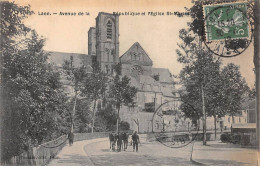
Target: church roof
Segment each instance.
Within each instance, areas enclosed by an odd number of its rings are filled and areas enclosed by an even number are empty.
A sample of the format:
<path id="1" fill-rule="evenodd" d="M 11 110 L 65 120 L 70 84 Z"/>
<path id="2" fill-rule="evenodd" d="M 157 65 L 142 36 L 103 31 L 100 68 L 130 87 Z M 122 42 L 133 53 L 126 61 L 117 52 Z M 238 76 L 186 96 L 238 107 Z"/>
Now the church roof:
<path id="1" fill-rule="evenodd" d="M 159 75 L 159 81 L 162 83 L 173 83 L 172 75 L 171 74 L 169 70 L 165 68 L 152 68 L 152 75 Z"/>
<path id="2" fill-rule="evenodd" d="M 132 86 L 135 86 L 139 91 L 148 92 L 152 92 L 161 93 L 165 96 L 168 97 L 172 97 L 174 96 L 173 92 L 174 92 L 173 88 L 169 87 L 164 87 L 159 83 L 161 82 L 156 81 L 151 77 L 150 76 L 140 75 L 140 77 L 139 81 L 135 78 L 134 77 L 130 77 L 131 79 L 130 81 Z"/>
<path id="3" fill-rule="evenodd" d="M 138 42 L 134 43 L 121 57 L 120 55 L 120 59 L 121 63 L 125 63 L 130 64 L 128 63 L 136 62 L 142 65 L 147 66 L 152 66 L 153 64 L 153 63 L 149 56 L 146 52 Z M 133 53 L 137 54 L 137 55 L 139 58 L 139 60 L 132 60 L 132 55 Z M 141 58 L 139 54 L 143 55 L 142 56 Z"/>
<path id="4" fill-rule="evenodd" d="M 138 80 L 134 77 L 129 76 L 131 80 L 130 81 L 132 86 L 135 86 L 139 91 L 154 92 L 162 92 L 160 87 L 160 83 L 156 81 L 151 77 L 150 76 L 140 75 L 140 78 L 139 76 Z"/>
<path id="5" fill-rule="evenodd" d="M 61 66 L 63 65 L 65 60 L 70 60 L 70 57 L 73 56 L 73 64 L 75 67 L 79 67 L 83 65 L 81 64 L 87 65 L 91 65 L 92 61 L 91 56 L 86 54 L 74 53 L 59 52 L 51 51 L 45 51 L 48 52 L 50 54 L 48 60 L 51 63 L 53 63 L 59 67 L 63 67 Z"/>
<path id="6" fill-rule="evenodd" d="M 155 81 L 152 77 L 145 75 L 140 75 L 140 83 L 144 83 L 154 85 L 158 84 L 159 83 Z"/>
<path id="7" fill-rule="evenodd" d="M 153 77 L 141 75 L 140 77 L 140 81 L 142 88 L 143 91 L 148 91 L 157 92 L 161 92 L 160 84 L 152 78 Z"/>

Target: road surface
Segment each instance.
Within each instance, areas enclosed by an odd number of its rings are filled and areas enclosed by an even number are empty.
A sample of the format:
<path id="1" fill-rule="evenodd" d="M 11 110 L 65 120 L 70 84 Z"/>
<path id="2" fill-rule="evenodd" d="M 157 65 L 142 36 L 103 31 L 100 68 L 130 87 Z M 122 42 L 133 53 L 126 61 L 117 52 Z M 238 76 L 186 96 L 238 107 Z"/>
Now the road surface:
<path id="1" fill-rule="evenodd" d="M 97 139 L 75 142 L 73 146 L 66 145 L 56 157 L 48 165 L 55 166 L 83 166 L 87 165 L 106 166 L 150 166 L 171 165 L 180 166 L 195 165 L 190 162 L 190 158 L 192 149 L 192 144 L 187 145 L 186 147 L 180 148 L 170 148 L 163 145 L 156 141 L 152 142 L 144 142 L 139 148 L 139 152 L 134 152 L 130 145 L 126 151 L 114 152 L 109 149 L 109 143 L 108 138 L 104 138 L 100 139 Z"/>

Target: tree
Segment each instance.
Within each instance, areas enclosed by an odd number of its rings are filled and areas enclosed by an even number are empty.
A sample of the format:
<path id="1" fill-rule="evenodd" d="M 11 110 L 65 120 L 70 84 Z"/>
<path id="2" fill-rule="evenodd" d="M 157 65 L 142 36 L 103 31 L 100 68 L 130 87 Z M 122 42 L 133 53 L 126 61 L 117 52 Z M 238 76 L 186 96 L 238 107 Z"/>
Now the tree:
<path id="1" fill-rule="evenodd" d="M 233 64 L 229 64 L 221 70 L 221 61 L 219 58 L 212 56 L 208 50 L 203 48 L 198 48 L 199 44 L 196 42 L 196 38 L 194 38 L 185 30 L 180 30 L 180 38 L 183 40 L 183 44 L 179 44 L 179 45 L 183 52 L 177 49 L 177 53 L 179 56 L 178 61 L 184 64 L 184 67 L 180 74 L 181 82 L 185 85 L 187 93 L 181 95 L 184 102 L 187 103 L 193 103 L 192 106 L 199 112 L 203 112 L 203 107 L 208 116 L 214 116 L 215 136 L 216 138 L 216 124 L 217 118 L 220 118 L 227 114 L 231 115 L 233 120 L 233 115 L 239 111 L 243 94 L 249 90 L 249 89 L 239 70 L 239 67 Z M 194 123 L 196 117 L 192 108 L 188 105 L 183 104 L 181 107 L 185 113 L 186 117 L 192 118 Z M 202 117 L 204 113 L 197 113 L 198 117 Z M 205 132 L 205 125 L 204 127 L 204 134 Z M 205 122 L 205 116 L 204 119 Z"/>
<path id="2" fill-rule="evenodd" d="M 1 58 L 4 60 L 8 59 L 7 54 L 14 51 L 16 49 L 17 45 L 21 46 L 26 40 L 25 35 L 31 31 L 31 29 L 24 25 L 23 20 L 34 13 L 30 8 L 30 6 L 19 6 L 13 3 L 7 2 L 2 2 L 4 1 L 0 2 L 1 12 L 1 19 L 0 17 L 1 23 L 1 55 L 5 58 Z M 3 62 L 0 63 L 3 64 Z"/>
<path id="3" fill-rule="evenodd" d="M 63 65 L 64 73 L 68 76 L 66 76 L 70 83 L 70 85 L 73 89 L 74 94 L 73 101 L 73 107 L 72 111 L 70 115 L 71 119 L 71 132 L 73 132 L 74 128 L 74 118 L 75 116 L 77 103 L 78 97 L 80 90 L 80 86 L 82 83 L 86 73 L 86 69 L 84 65 L 80 67 L 79 68 L 74 66 L 73 61 L 73 55 L 72 57 L 71 55 L 70 60 L 71 61 L 65 60 Z"/>
<path id="4" fill-rule="evenodd" d="M 116 111 L 112 104 L 113 103 L 108 102 L 105 106 L 105 107 L 97 111 L 97 116 L 98 120 L 96 121 L 105 121 L 105 127 L 104 131 L 112 131 L 116 129 L 117 115 Z"/>
<path id="5" fill-rule="evenodd" d="M 256 95 L 256 88 L 254 87 L 253 89 L 249 89 L 247 92 L 250 99 L 255 99 Z"/>
<path id="6" fill-rule="evenodd" d="M 125 131 L 130 129 L 130 124 L 129 123 L 125 121 L 121 121 L 120 124 L 120 130 L 121 130 Z"/>
<path id="7" fill-rule="evenodd" d="M 45 40 L 37 35 L 36 31 L 28 29 L 23 23 L 23 19 L 32 14 L 29 6 L 19 6 L 13 3 L 5 2 L 0 2 L 1 10 L 1 56 L 2 60 L 1 64 L 1 99 L 1 104 L 2 108 L 1 117 L 1 160 L 6 160 L 32 147 L 54 138 L 66 132 L 67 126 L 66 122 L 62 119 L 66 116 L 65 105 L 67 98 L 63 91 L 60 81 L 60 74 L 55 70 L 53 66 L 47 63 L 48 54 L 42 50 Z"/>
<path id="8" fill-rule="evenodd" d="M 91 123 L 91 119 L 92 117 L 90 107 L 91 104 L 88 99 L 78 99 L 76 107 L 76 109 L 74 121 L 74 132 L 79 133 L 85 133 L 89 132 L 89 126 Z"/>
<path id="9" fill-rule="evenodd" d="M 214 67 L 216 68 L 214 76 L 210 82 L 209 86 L 211 87 L 211 88 L 207 90 L 207 95 L 210 97 L 207 97 L 207 105 L 206 110 L 208 114 L 208 116 L 214 117 L 215 140 L 216 139 L 217 131 L 217 119 L 225 116 L 226 115 L 226 111 L 224 105 L 223 106 L 224 100 L 225 95 L 226 97 L 226 93 L 223 93 L 223 88 L 222 83 L 223 85 L 223 80 L 221 76 L 220 67 Z"/>
<path id="10" fill-rule="evenodd" d="M 107 88 L 108 78 L 103 72 L 95 72 L 93 73 L 88 74 L 88 78 L 85 79 L 83 85 L 81 89 L 83 98 L 84 97 L 87 97 L 89 100 L 93 102 L 92 117 L 92 134 L 94 131 L 94 127 L 96 115 L 96 109 L 97 101 L 105 98 L 105 93 Z"/>
<path id="11" fill-rule="evenodd" d="M 208 49 L 202 46 L 200 39 L 190 32 L 181 28 L 179 36 L 183 43 L 177 45 L 181 48 L 176 50 L 178 57 L 178 62 L 182 63 L 185 67 L 181 70 L 180 75 L 181 83 L 186 87 L 186 93 L 183 95 L 181 95 L 183 102 L 191 104 L 191 106 L 187 105 L 182 106 L 183 110 L 187 117 L 191 117 L 193 121 L 197 121 L 193 118 L 203 117 L 204 144 L 206 144 L 206 120 L 207 102 L 208 102 L 207 98 L 210 98 L 210 93 L 207 91 L 211 91 L 212 85 L 216 84 L 213 82 L 216 78 L 216 76 L 220 70 L 221 60 L 218 58 L 213 56 L 211 52 L 208 51 Z M 196 110 L 197 116 L 193 113 L 195 113 L 192 107 Z"/>
<path id="12" fill-rule="evenodd" d="M 223 100 L 221 104 L 226 113 L 232 117 L 232 124 L 234 121 L 234 115 L 239 112 L 240 109 L 241 111 L 241 102 L 243 94 L 247 92 L 249 89 L 249 88 L 246 83 L 244 78 L 242 77 L 240 72 L 239 67 L 232 63 L 231 63 L 226 66 L 225 66 L 221 72 L 222 84 L 222 90 Z"/>
<path id="13" fill-rule="evenodd" d="M 123 76 L 122 78 L 117 74 L 114 78 L 111 85 L 109 93 L 109 97 L 112 98 L 113 98 L 117 111 L 117 133 L 119 130 L 119 114 L 121 106 L 124 105 L 128 106 L 132 104 L 134 104 L 134 98 L 137 92 L 137 90 L 135 87 L 131 86 L 130 85 L 130 78 L 126 77 L 128 76 Z"/>
<path id="14" fill-rule="evenodd" d="M 200 25 L 204 25 L 203 5 L 219 4 L 224 2 L 221 0 L 213 1 L 209 0 L 205 0 L 199 1 L 201 0 L 195 0 L 194 2 L 193 0 L 193 5 L 190 9 L 186 8 L 187 11 L 191 13 L 190 14 L 192 21 L 188 23 L 189 30 L 193 32 L 194 36 L 197 37 L 199 45 L 200 46 L 196 46 L 200 48 L 202 47 L 202 41 L 205 40 L 205 27 Z M 228 41 L 228 45 L 224 46 L 230 50 L 237 50 L 238 46 L 240 48 L 246 48 L 246 40 L 240 39 L 234 39 L 230 41 Z M 248 19 L 251 26 L 253 26 L 255 18 L 253 17 L 255 17 L 253 14 L 254 2 L 249 0 L 247 8 L 248 12 L 247 14 L 249 19 Z M 180 48 L 186 47 L 187 44 L 188 46 L 190 42 L 194 39 L 188 36 L 183 36 L 187 39 L 183 39 L 184 43 L 185 42 L 184 46 L 180 46 Z M 218 111 L 219 107 L 220 106 L 215 106 L 216 110 L 214 110 L 210 109 L 209 115 L 213 115 L 215 119 L 215 125 L 216 123 L 216 117 L 217 115 L 213 112 Z M 221 99 L 220 98 L 221 94 L 220 96 L 219 92 L 215 92 L 216 95 L 214 96 L 215 100 Z M 205 102 L 204 96 L 203 96 L 202 96 L 203 108 L 204 111 L 206 108 L 204 104 Z M 205 95 L 205 91 L 203 85 L 201 87 L 201 91 L 202 95 Z M 231 2 L 236 2 L 236 0 L 225 0 L 226 3 Z M 223 116 L 223 112 L 219 112 L 219 116 Z M 205 129 L 204 132 L 204 143 L 205 141 L 205 137 L 206 137 L 205 133 Z M 215 95 L 214 94 L 211 89 L 211 93 L 207 93 Z M 216 83 L 216 87 L 218 84 L 220 83 Z M 204 122 L 206 125 L 205 121 L 204 119 Z M 179 58 L 182 59 L 182 57 Z M 177 53 L 179 52 L 178 50 Z"/>

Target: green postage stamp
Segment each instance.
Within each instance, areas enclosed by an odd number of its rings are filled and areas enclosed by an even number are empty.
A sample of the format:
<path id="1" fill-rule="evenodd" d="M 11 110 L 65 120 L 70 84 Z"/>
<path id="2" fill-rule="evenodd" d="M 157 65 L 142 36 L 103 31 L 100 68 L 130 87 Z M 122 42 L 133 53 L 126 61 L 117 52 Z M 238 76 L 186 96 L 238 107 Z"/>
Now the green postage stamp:
<path id="1" fill-rule="evenodd" d="M 205 33 L 207 41 L 218 40 L 233 39 L 244 38 L 248 38 L 249 36 L 249 32 L 247 14 L 247 3 L 243 2 L 245 3 L 234 3 L 228 4 L 212 5 L 208 5 L 204 6 L 205 29 Z"/>

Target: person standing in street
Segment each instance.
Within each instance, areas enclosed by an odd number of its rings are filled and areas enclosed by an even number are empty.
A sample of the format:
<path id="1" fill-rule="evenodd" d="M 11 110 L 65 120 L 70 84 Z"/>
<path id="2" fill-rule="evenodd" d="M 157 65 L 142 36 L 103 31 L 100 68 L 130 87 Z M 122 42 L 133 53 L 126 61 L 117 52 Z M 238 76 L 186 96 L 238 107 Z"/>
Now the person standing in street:
<path id="1" fill-rule="evenodd" d="M 128 138 L 129 136 L 127 132 L 124 132 L 123 135 L 123 143 L 124 147 L 123 145 L 124 151 L 127 149 L 128 143 Z"/>
<path id="2" fill-rule="evenodd" d="M 74 137 L 74 135 L 71 131 L 68 135 L 69 143 L 70 146 L 73 145 Z"/>
<path id="3" fill-rule="evenodd" d="M 136 130 L 132 136 L 133 150 L 134 153 L 135 149 L 137 153 L 138 151 L 138 144 L 140 143 L 139 136 L 138 137 Z"/>
<path id="4" fill-rule="evenodd" d="M 117 147 L 119 153 L 121 151 L 122 147 L 123 137 L 123 133 L 119 132 L 121 133 L 118 133 Z"/>

